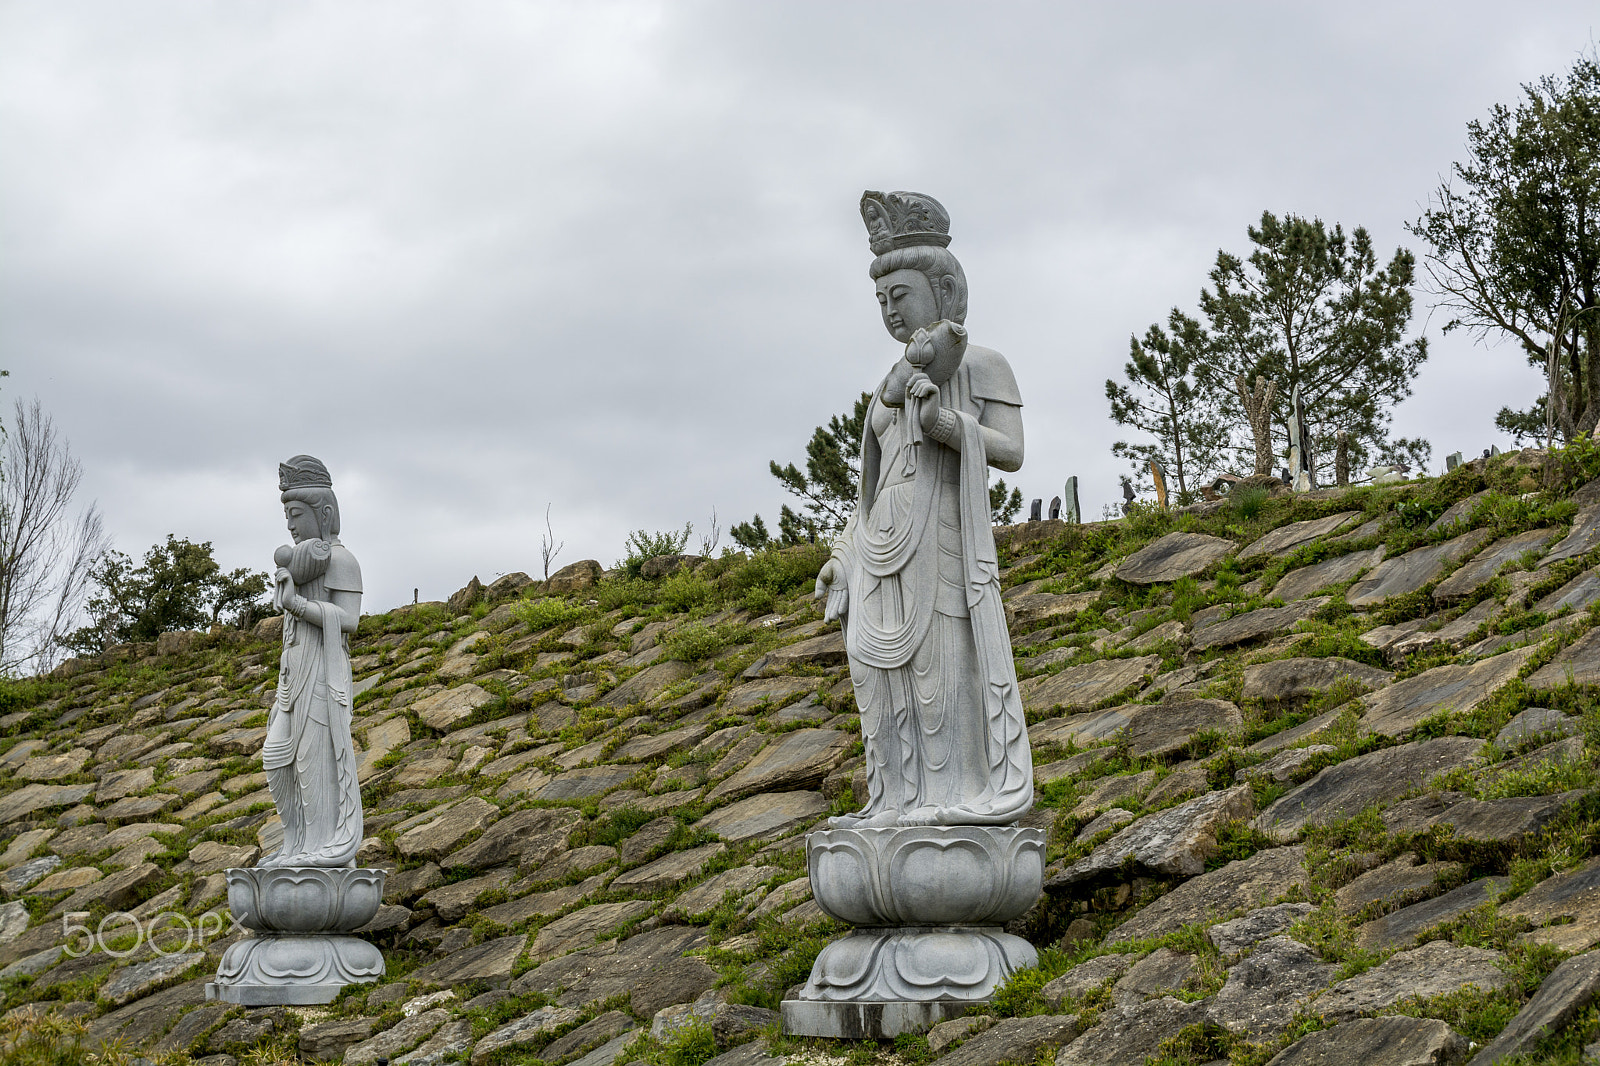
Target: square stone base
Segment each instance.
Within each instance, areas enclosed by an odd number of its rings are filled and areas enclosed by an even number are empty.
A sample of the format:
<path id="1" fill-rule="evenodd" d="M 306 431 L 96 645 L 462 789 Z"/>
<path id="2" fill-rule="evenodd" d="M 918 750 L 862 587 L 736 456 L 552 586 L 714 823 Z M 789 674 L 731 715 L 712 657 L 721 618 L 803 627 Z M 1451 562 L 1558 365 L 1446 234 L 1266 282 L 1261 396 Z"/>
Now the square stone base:
<path id="1" fill-rule="evenodd" d="M 792 999 L 781 1001 L 782 1030 L 787 1035 L 851 1039 L 891 1039 L 903 1033 L 923 1033 L 939 1022 L 964 1016 L 970 1008 L 984 1005 L 988 1001 L 833 1001 Z"/>
<path id="2" fill-rule="evenodd" d="M 347 984 L 341 982 L 327 983 L 260 984 L 223 984 L 213 981 L 206 984 L 206 999 L 237 1004 L 249 1007 L 283 1005 L 301 1006 L 326 1004 L 332 1001 Z"/>

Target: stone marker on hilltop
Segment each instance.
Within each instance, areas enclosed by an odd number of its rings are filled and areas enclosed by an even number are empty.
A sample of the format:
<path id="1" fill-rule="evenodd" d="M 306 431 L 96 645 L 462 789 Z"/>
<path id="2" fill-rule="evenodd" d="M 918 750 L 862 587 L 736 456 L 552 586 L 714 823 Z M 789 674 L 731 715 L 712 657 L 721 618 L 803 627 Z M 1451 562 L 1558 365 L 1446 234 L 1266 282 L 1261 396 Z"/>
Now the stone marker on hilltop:
<path id="1" fill-rule="evenodd" d="M 938 202 L 921 194 L 867 192 L 861 202 L 885 326 L 906 349 L 875 394 L 865 422 L 858 505 L 817 580 L 828 619 L 840 618 L 864 732 L 868 801 L 861 811 L 836 818 L 807 839 L 811 891 L 824 912 L 859 928 L 822 950 L 800 995 L 782 1002 L 783 1027 L 794 1035 L 885 1039 L 963 1014 L 988 999 L 1009 975 L 1038 961 L 1032 944 L 1000 928 L 1030 909 L 1042 889 L 1044 832 L 1016 826 L 1033 802 L 1031 752 L 1000 589 L 987 490 L 987 467 L 1017 471 L 1023 459 L 1021 400 L 1011 369 L 1001 354 L 966 342 L 966 277 L 949 251 L 949 217 Z"/>
<path id="2" fill-rule="evenodd" d="M 1299 493 L 1310 492 L 1314 487 L 1314 465 L 1312 457 L 1312 442 L 1298 382 L 1293 387 L 1290 399 L 1291 416 L 1287 425 L 1290 439 L 1289 455 L 1290 463 L 1288 480 L 1293 491 Z"/>
<path id="3" fill-rule="evenodd" d="M 348 934 L 372 920 L 382 901 L 385 871 L 354 868 L 363 837 L 363 816 L 351 731 L 352 679 L 348 639 L 360 621 L 361 573 L 355 557 L 339 542 L 339 509 L 328 472 L 318 459 L 300 454 L 279 465 L 279 487 L 294 545 L 278 547 L 274 598 L 285 617 L 279 682 L 261 753 L 268 785 L 283 826 L 283 846 L 251 867 L 227 869 L 229 905 L 235 919 L 256 934 L 229 945 L 206 997 L 249 1006 L 328 1003 L 349 983 L 377 981 L 384 973 L 383 956 L 371 943 Z"/>

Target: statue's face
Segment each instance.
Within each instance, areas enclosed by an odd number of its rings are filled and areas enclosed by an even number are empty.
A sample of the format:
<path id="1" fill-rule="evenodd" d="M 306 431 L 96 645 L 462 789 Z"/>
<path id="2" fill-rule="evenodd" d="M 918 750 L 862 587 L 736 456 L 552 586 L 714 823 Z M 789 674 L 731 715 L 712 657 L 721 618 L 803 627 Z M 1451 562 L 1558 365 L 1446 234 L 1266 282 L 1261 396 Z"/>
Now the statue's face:
<path id="1" fill-rule="evenodd" d="M 877 281 L 877 296 L 885 326 L 889 333 L 902 343 L 909 343 L 915 330 L 927 328 L 939 320 L 939 306 L 934 292 L 927 278 L 922 272 L 912 269 L 902 269 L 891 272 Z"/>
<path id="2" fill-rule="evenodd" d="M 311 505 L 302 501 L 290 501 L 284 505 L 287 528 L 296 544 L 309 540 L 320 539 L 320 525 L 315 512 Z"/>

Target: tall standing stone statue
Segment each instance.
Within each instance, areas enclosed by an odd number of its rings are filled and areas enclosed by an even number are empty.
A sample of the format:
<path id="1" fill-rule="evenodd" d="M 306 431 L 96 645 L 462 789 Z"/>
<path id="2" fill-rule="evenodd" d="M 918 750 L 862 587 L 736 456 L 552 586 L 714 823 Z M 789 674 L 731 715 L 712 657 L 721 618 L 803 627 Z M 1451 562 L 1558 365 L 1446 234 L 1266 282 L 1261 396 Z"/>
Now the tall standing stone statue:
<path id="1" fill-rule="evenodd" d="M 1312 444 L 1298 384 L 1292 390 L 1288 429 L 1290 442 L 1289 453 L 1291 488 L 1296 492 L 1309 492 L 1314 486 L 1314 474 L 1311 450 Z"/>
<path id="2" fill-rule="evenodd" d="M 949 217 L 939 202 L 923 194 L 866 192 L 860 204 L 875 259 L 870 267 L 885 326 L 905 350 L 875 391 L 864 431 L 858 504 L 817 579 L 827 618 L 841 620 L 864 738 L 868 798 L 862 810 L 839 817 L 807 840 L 813 896 L 826 912 L 861 928 L 823 950 L 800 997 L 783 1003 L 784 1024 L 791 1034 L 883 1038 L 925 1027 L 986 1000 L 1011 972 L 1037 961 L 1033 947 L 1000 927 L 1028 910 L 1041 892 L 1044 833 L 1014 825 L 1033 804 L 1031 756 L 1000 591 L 987 488 L 987 467 L 1016 472 L 1023 460 L 1022 400 L 1010 366 L 998 352 L 969 343 L 965 329 L 967 281 L 949 246 Z"/>
<path id="3" fill-rule="evenodd" d="M 354 868 L 363 835 L 363 819 L 351 729 L 353 691 L 348 639 L 359 623 L 362 586 L 359 564 L 339 539 L 340 515 L 330 475 L 320 460 L 300 454 L 279 465 L 279 488 L 292 543 L 277 548 L 274 601 L 285 613 L 279 677 L 262 752 L 263 765 L 284 833 L 281 846 L 252 867 L 227 870 L 230 909 L 237 921 L 257 934 L 228 947 L 207 996 L 248 1005 L 328 1003 L 349 983 L 375 980 L 385 972 L 382 956 L 370 943 L 348 934 L 371 920 L 380 905 L 385 871 Z"/>

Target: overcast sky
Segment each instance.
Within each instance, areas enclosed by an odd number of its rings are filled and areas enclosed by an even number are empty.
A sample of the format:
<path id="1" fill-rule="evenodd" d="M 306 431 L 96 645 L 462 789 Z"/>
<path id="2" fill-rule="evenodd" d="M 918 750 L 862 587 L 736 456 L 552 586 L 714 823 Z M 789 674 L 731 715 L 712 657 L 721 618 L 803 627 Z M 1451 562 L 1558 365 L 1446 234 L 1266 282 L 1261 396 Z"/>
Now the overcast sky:
<path id="1" fill-rule="evenodd" d="M 223 565 L 265 568 L 284 535 L 275 464 L 297 451 L 319 455 L 334 474 L 348 544 L 364 565 L 370 610 L 448 595 L 472 576 L 537 570 L 546 504 L 567 561 L 619 558 L 627 531 L 774 516 L 784 497 L 766 462 L 800 460 L 811 430 L 876 382 L 898 353 L 878 318 L 857 202 L 863 188 L 923 190 L 944 202 L 971 286 L 970 333 L 1011 360 L 1026 404 L 1027 462 L 1014 483 L 1046 500 L 1076 473 L 1089 516 L 1119 494 L 1103 380 L 1121 372 L 1130 335 L 1194 300 L 1219 247 L 1246 251 L 1245 229 L 1267 208 L 1370 229 L 1385 260 L 1464 144 L 1465 124 L 1590 47 L 1600 19 L 1590 3 L 1299 4 L 743 3 L 70 2 L 0 3 L 0 353 L 5 399 L 39 397 L 70 441 L 119 548 L 135 556 L 168 533 L 213 541 Z M 1427 333 L 1432 354 L 1394 430 L 1433 441 L 1435 457 L 1510 443 L 1492 429 L 1495 410 L 1536 398 L 1540 381 L 1514 351 L 1443 336 L 1421 292 L 1413 330 Z"/>

